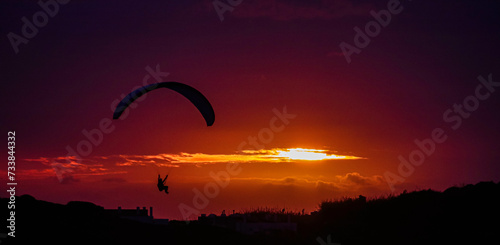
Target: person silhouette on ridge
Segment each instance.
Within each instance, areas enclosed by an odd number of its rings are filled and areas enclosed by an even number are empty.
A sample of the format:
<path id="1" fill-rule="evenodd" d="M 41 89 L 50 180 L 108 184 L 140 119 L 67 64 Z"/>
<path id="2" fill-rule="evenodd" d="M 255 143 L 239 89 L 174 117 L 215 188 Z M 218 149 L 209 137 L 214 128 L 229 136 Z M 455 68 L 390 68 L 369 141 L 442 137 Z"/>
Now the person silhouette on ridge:
<path id="1" fill-rule="evenodd" d="M 169 194 L 168 190 L 168 186 L 165 186 L 165 182 L 168 176 L 168 173 L 166 176 L 162 181 L 162 177 L 161 179 L 160 174 L 158 174 L 158 181 L 157 186 L 160 192 L 164 190 L 166 194 Z"/>

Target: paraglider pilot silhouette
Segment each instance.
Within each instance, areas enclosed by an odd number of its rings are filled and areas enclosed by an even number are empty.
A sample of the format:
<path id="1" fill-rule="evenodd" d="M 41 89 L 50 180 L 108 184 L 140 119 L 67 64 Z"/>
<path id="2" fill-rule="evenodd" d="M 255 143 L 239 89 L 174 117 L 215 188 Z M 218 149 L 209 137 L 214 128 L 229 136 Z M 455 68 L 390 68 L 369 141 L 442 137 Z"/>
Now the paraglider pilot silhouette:
<path id="1" fill-rule="evenodd" d="M 162 177 L 161 179 L 160 174 L 158 174 L 158 182 L 157 186 L 160 192 L 164 190 L 166 194 L 169 194 L 168 190 L 168 186 L 165 186 L 165 182 L 168 176 L 167 174 L 166 176 L 162 181 Z"/>
<path id="2" fill-rule="evenodd" d="M 159 82 L 161 83 L 150 84 L 135 90 L 126 96 L 117 106 L 115 110 L 113 115 L 113 119 L 118 119 L 127 107 L 131 104 L 138 98 L 147 93 L 160 88 L 167 88 L 177 92 L 182 95 L 186 98 L 197 108 L 204 118 L 206 122 L 207 126 L 212 126 L 215 120 L 215 116 L 214 111 L 212 106 L 205 96 L 200 92 L 192 87 L 182 83 L 174 82 Z M 164 190 L 166 194 L 169 194 L 168 190 L 168 186 L 165 186 L 165 182 L 168 176 L 168 173 L 164 179 L 161 178 L 160 174 L 158 174 L 158 182 L 157 186 L 160 192 Z"/>

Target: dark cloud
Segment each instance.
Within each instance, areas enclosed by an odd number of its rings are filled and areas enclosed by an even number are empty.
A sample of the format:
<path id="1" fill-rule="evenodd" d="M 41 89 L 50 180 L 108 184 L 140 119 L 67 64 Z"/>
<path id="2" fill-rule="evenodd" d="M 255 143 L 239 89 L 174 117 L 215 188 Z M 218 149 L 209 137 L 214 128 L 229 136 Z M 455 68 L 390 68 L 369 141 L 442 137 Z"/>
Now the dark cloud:
<path id="1" fill-rule="evenodd" d="M 321 193 L 332 192 L 338 192 L 340 189 L 333 183 L 323 181 L 319 180 L 320 181 L 316 181 L 315 187 L 317 191 Z"/>
<path id="2" fill-rule="evenodd" d="M 318 192 L 323 193 L 328 192 L 332 192 L 338 195 L 344 195 L 348 196 L 369 193 L 381 193 L 386 190 L 388 187 L 382 176 L 377 175 L 369 176 L 364 176 L 356 172 L 352 172 L 344 175 L 337 175 L 334 180 L 328 181 L 319 180 L 315 182 L 315 187 Z"/>

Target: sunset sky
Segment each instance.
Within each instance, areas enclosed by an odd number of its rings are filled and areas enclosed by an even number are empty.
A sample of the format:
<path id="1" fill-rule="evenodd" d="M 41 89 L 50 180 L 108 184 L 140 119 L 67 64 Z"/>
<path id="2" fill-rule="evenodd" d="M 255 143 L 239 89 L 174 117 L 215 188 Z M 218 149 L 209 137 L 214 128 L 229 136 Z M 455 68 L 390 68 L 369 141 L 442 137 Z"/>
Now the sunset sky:
<path id="1" fill-rule="evenodd" d="M 246 210 L 259 207 L 314 211 L 322 200 L 361 195 L 373 197 L 423 188 L 442 190 L 450 186 L 487 181 L 500 181 L 500 18 L 500 4 L 496 1 L 456 1 L 404 0 L 400 1 L 296 0 L 245 0 L 233 7 L 225 0 L 216 1 L 232 10 L 217 13 L 213 1 L 151 1 L 145 4 L 134 1 L 62 1 L 45 23 L 40 24 L 43 8 L 35 1 L 8 0 L 0 2 L 1 106 L 0 129 L 6 140 L 9 129 L 16 132 L 16 161 L 17 195 L 28 194 L 38 199 L 60 203 L 76 200 L 92 202 L 105 208 L 154 206 L 156 218 L 186 219 L 180 209 L 184 204 L 199 213 L 215 213 Z M 211 103 L 215 112 L 215 124 L 209 128 L 200 114 L 189 101 L 171 90 L 153 91 L 131 107 L 117 120 L 112 120 L 113 111 L 118 102 L 135 88 L 161 81 L 175 81 L 187 84 L 201 91 Z M 25 21 L 33 22 L 33 16 L 39 16 L 37 32 L 22 43 L 12 44 L 12 32 L 22 38 L 28 28 Z M 169 195 L 157 191 L 157 174 L 168 175 Z M 372 13 L 388 13 L 392 13 L 385 26 L 379 25 Z M 341 48 L 343 42 L 358 50 L 347 57 Z M 365 32 L 379 30 L 366 42 L 355 29 Z M 208 191 L 207 203 L 193 202 L 197 195 Z M 6 183 L 7 168 L 5 164 L 0 173 Z M 7 159 L 7 148 L 0 153 Z"/>

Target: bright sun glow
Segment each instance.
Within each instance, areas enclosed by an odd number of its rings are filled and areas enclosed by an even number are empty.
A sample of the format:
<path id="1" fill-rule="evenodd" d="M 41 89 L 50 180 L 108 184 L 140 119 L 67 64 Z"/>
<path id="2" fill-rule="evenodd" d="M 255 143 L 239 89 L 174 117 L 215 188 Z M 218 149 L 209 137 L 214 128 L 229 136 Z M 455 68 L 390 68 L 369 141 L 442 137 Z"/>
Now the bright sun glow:
<path id="1" fill-rule="evenodd" d="M 277 149 L 276 152 L 278 153 L 276 157 L 279 158 L 287 158 L 291 160 L 305 160 L 312 161 L 332 159 L 361 159 L 360 157 L 340 155 L 330 154 L 326 154 L 327 150 L 308 149 L 300 148 L 291 148 L 289 149 Z"/>
<path id="2" fill-rule="evenodd" d="M 204 164 L 208 164 L 234 162 L 279 162 L 302 161 L 340 160 L 366 159 L 367 158 L 355 156 L 334 154 L 331 150 L 317 149 L 295 148 L 271 148 L 273 149 L 251 150 L 244 150 L 240 152 L 231 154 L 216 154 L 194 153 L 165 154 L 151 155 L 124 155 L 110 156 L 120 159 L 116 166 L 146 166 L 153 163 L 160 167 L 178 167 L 181 163 Z M 46 161 L 46 159 L 34 160 L 32 161 Z"/>

